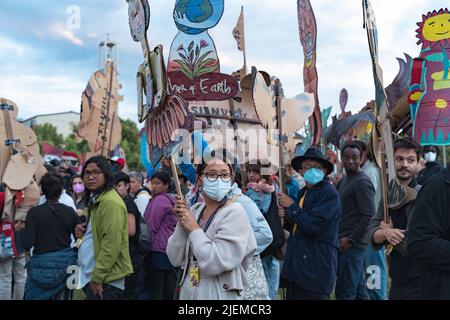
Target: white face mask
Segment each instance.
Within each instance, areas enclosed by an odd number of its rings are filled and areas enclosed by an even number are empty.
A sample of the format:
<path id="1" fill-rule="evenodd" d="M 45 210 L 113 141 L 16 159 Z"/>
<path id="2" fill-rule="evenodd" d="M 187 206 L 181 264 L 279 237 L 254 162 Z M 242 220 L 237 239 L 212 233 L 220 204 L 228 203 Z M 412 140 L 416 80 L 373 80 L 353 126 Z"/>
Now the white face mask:
<path id="1" fill-rule="evenodd" d="M 219 201 L 220 201 L 226 196 L 230 193 L 231 193 L 232 183 L 231 181 L 227 182 L 221 181 L 223 180 L 219 177 L 216 181 L 212 182 L 209 181 L 205 178 L 203 181 L 203 186 L 202 190 L 205 196 L 212 200 Z"/>
<path id="2" fill-rule="evenodd" d="M 437 153 L 433 152 L 427 152 L 426 154 L 425 152 L 424 158 L 426 162 L 432 162 L 436 161 L 437 155 Z"/>

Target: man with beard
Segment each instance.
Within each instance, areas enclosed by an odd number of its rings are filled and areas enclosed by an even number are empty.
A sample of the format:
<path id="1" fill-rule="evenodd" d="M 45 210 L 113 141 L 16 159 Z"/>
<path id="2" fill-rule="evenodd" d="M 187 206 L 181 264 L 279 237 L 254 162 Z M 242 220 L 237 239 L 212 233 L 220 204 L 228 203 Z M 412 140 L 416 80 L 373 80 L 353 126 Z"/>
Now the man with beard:
<path id="1" fill-rule="evenodd" d="M 394 153 L 395 167 L 397 178 L 401 184 L 407 188 L 407 197 L 401 207 L 394 209 L 389 209 L 390 224 L 383 222 L 384 214 L 384 206 L 381 200 L 377 213 L 372 219 L 369 225 L 369 234 L 372 247 L 377 250 L 381 250 L 385 244 L 391 252 L 389 255 L 390 266 L 389 271 L 391 279 L 391 287 L 389 296 L 389 300 L 407 300 L 418 299 L 419 281 L 419 275 L 417 263 L 409 258 L 406 251 L 408 226 L 415 204 L 415 200 L 420 187 L 417 183 L 414 177 L 416 173 L 421 153 L 421 148 L 417 143 L 410 139 L 400 139 L 394 142 Z"/>

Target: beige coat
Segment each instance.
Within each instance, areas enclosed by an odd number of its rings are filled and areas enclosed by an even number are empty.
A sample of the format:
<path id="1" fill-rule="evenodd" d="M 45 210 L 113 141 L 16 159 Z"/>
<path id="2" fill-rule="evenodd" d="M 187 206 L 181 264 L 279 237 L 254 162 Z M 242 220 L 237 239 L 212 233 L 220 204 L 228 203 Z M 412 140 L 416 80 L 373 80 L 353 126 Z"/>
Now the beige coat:
<path id="1" fill-rule="evenodd" d="M 238 203 L 233 203 L 218 211 L 206 233 L 201 229 L 194 230 L 189 235 L 178 223 L 173 235 L 169 238 L 167 252 L 170 262 L 176 267 L 181 267 L 184 271 L 180 282 L 181 286 L 180 295 L 180 300 L 228 300 L 241 299 L 241 292 L 247 284 L 247 278 L 246 271 L 252 258 L 256 251 L 256 241 L 252 230 L 243 207 Z M 193 254 L 195 255 L 199 268 L 199 275 L 200 283 L 199 287 L 192 287 L 189 277 L 189 270 L 192 265 Z M 192 207 L 191 212 L 196 220 L 204 206 L 203 202 Z"/>

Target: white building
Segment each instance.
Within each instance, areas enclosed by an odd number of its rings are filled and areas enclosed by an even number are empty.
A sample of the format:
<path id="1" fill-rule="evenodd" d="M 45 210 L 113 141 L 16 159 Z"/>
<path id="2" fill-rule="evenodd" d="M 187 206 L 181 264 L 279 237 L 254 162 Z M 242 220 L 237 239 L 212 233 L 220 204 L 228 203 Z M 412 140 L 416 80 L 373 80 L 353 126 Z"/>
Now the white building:
<path id="1" fill-rule="evenodd" d="M 68 136 L 73 133 L 73 127 L 78 125 L 80 118 L 80 114 L 76 112 L 71 111 L 67 112 L 55 113 L 50 114 L 38 115 L 20 122 L 32 128 L 37 125 L 42 125 L 48 123 L 56 127 L 58 133 L 63 135 L 64 138 Z"/>

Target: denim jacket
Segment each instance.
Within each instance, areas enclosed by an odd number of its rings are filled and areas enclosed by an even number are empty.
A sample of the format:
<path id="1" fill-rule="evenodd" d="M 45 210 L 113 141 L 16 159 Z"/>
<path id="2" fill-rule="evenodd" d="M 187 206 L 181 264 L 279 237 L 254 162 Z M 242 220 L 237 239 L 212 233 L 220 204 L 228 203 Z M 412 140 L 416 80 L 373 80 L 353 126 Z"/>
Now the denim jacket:
<path id="1" fill-rule="evenodd" d="M 68 266 L 76 264 L 77 254 L 72 248 L 68 248 L 62 250 L 40 254 L 36 254 L 32 256 L 26 267 L 28 274 L 25 289 L 24 300 L 48 300 L 60 293 L 66 288 L 66 280 L 68 276 L 66 272 Z"/>

